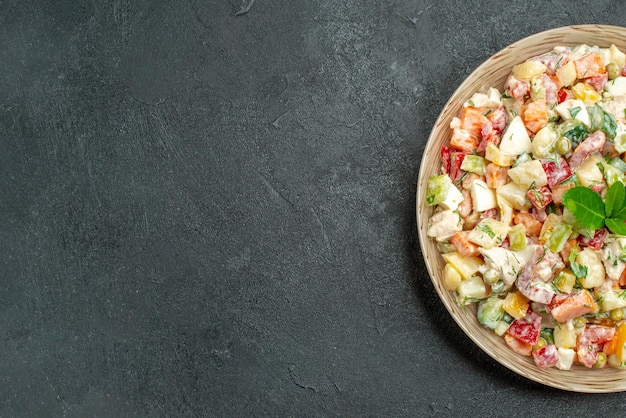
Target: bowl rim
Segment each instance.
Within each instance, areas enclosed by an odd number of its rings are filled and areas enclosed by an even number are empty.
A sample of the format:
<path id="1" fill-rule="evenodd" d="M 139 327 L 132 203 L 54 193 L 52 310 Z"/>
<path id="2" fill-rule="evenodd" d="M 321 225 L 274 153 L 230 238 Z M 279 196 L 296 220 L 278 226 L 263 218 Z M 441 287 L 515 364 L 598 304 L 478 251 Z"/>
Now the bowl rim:
<path id="1" fill-rule="evenodd" d="M 614 25 L 596 24 L 582 24 L 557 27 L 546 30 L 521 38 L 493 54 L 474 69 L 457 87 L 441 109 L 432 127 L 422 154 L 416 188 L 416 218 L 420 249 L 432 283 L 441 301 L 458 326 L 480 349 L 501 365 L 521 376 L 541 384 L 566 391 L 585 393 L 606 393 L 626 391 L 626 370 L 612 369 L 608 368 L 600 370 L 584 370 L 584 372 L 593 374 L 610 370 L 611 375 L 618 373 L 623 373 L 619 380 L 605 386 L 589 385 L 581 377 L 582 372 L 575 375 L 570 371 L 563 371 L 553 368 L 542 370 L 532 364 L 537 369 L 530 373 L 526 358 L 514 353 L 520 359 L 512 363 L 510 359 L 506 361 L 496 354 L 489 342 L 481 338 L 469 329 L 458 314 L 459 306 L 453 302 L 449 292 L 437 285 L 437 276 L 426 249 L 430 240 L 423 232 L 420 221 L 425 217 L 424 221 L 428 221 L 426 214 L 422 212 L 420 204 L 425 197 L 427 176 L 432 175 L 432 171 L 426 173 L 425 155 L 427 150 L 434 145 L 438 136 L 436 127 L 445 122 L 447 110 L 452 107 L 454 102 L 459 100 L 460 93 L 491 65 L 495 60 L 512 52 L 528 43 L 538 42 L 544 39 L 562 35 L 573 35 L 579 32 L 590 33 L 601 31 L 618 32 L 626 39 L 626 27 Z M 582 43 L 564 41 L 560 42 L 545 43 L 547 48 L 537 51 L 535 55 L 545 52 L 558 45 L 571 46 Z M 546 378 L 551 374 L 567 377 L 569 372 L 576 382 L 555 380 Z M 612 42 L 608 38 L 608 44 L 601 47 L 608 47 Z M 448 292 L 448 298 L 443 292 Z M 474 321 L 478 322 L 474 314 Z M 595 45 L 601 44 L 594 41 Z M 526 59 L 534 55 L 529 55 Z"/>

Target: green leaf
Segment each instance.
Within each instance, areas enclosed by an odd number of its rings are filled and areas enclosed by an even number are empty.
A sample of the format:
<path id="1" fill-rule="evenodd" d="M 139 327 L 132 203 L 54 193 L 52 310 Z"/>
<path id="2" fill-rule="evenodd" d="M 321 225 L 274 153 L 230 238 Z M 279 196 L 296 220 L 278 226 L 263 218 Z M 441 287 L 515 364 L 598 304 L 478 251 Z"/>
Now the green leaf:
<path id="1" fill-rule="evenodd" d="M 608 189 L 605 200 L 605 208 L 606 216 L 610 218 L 614 217 L 620 210 L 624 209 L 624 199 L 626 195 L 626 190 L 624 186 L 620 181 L 615 181 Z"/>
<path id="2" fill-rule="evenodd" d="M 626 236 L 626 220 L 622 219 L 609 218 L 604 222 L 606 222 L 606 226 L 615 234 L 619 235 Z"/>
<path id="3" fill-rule="evenodd" d="M 583 186 L 577 186 L 566 191 L 563 196 L 563 204 L 574 216 L 579 223 L 584 227 L 588 228 L 599 229 L 604 227 L 605 211 L 604 203 L 599 195 L 590 189 Z"/>

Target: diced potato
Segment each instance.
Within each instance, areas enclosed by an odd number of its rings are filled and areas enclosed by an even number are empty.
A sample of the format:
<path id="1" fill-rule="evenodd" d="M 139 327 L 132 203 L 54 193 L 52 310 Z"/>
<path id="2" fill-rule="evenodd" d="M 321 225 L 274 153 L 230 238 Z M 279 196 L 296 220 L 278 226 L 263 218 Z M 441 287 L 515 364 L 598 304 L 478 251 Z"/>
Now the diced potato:
<path id="1" fill-rule="evenodd" d="M 510 228 L 508 225 L 494 219 L 489 218 L 485 218 L 476 225 L 468 234 L 468 240 L 486 249 L 498 246 L 503 242 Z"/>
<path id="2" fill-rule="evenodd" d="M 514 209 L 521 211 L 526 211 L 531 208 L 531 204 L 527 197 L 527 188 L 524 187 L 512 182 L 507 184 L 496 189 L 496 194 L 498 199 L 502 198 L 508 202 Z"/>
<path id="3" fill-rule="evenodd" d="M 514 66 L 512 70 L 513 76 L 520 80 L 525 81 L 529 81 L 533 78 L 546 72 L 547 68 L 544 64 L 538 61 L 530 60 Z"/>
<path id="4" fill-rule="evenodd" d="M 603 174 L 598 165 L 598 164 L 602 164 L 602 157 L 595 154 L 588 157 L 576 170 L 577 177 L 580 184 L 586 187 L 590 187 L 590 186 L 604 183 L 604 178 Z"/>
<path id="5" fill-rule="evenodd" d="M 458 299 L 461 304 L 466 304 L 476 300 L 477 299 L 481 299 L 487 296 L 487 288 L 485 284 L 482 279 L 478 275 L 474 275 L 468 279 L 461 281 L 457 289 L 457 295 Z"/>
<path id="6" fill-rule="evenodd" d="M 508 170 L 508 175 L 517 184 L 527 189 L 533 187 L 533 188 L 544 186 L 548 184 L 547 176 L 540 161 L 538 160 L 531 160 L 531 161 L 521 164 Z"/>
<path id="7" fill-rule="evenodd" d="M 491 248 L 479 248 L 478 250 L 483 256 L 487 268 L 494 272 L 497 277 L 508 286 L 513 284 L 524 265 L 521 259 L 513 252 L 507 249 L 500 247 L 495 247 Z"/>
<path id="8" fill-rule="evenodd" d="M 566 64 L 560 67 L 556 70 L 556 74 L 559 80 L 563 85 L 563 86 L 568 87 L 572 85 L 576 80 L 576 71 L 574 63 L 570 61 Z"/>
<path id="9" fill-rule="evenodd" d="M 487 210 L 492 209 L 497 207 L 496 195 L 494 190 L 489 188 L 485 182 L 481 180 L 475 180 L 471 183 L 470 190 L 472 199 L 473 209 L 478 212 L 482 212 Z"/>
<path id="10" fill-rule="evenodd" d="M 447 263 L 444 268 L 443 273 L 443 283 L 445 288 L 452 291 L 456 290 L 462 279 L 460 274 L 451 264 Z"/>
<path id="11" fill-rule="evenodd" d="M 503 154 L 498 147 L 493 144 L 494 143 L 489 142 L 485 151 L 485 158 L 488 160 L 501 167 L 510 167 L 514 161 L 514 157 L 510 155 Z"/>
<path id="12" fill-rule="evenodd" d="M 513 213 L 513 208 L 510 203 L 500 196 L 496 194 L 496 199 L 498 207 L 500 211 L 500 221 L 506 225 L 510 225 L 513 219 L 514 214 Z"/>
<path id="13" fill-rule="evenodd" d="M 574 331 L 573 327 L 569 326 L 571 324 L 558 324 L 554 329 L 553 337 L 557 348 L 567 348 L 571 349 L 576 347 L 576 342 L 577 336 Z"/>
<path id="14" fill-rule="evenodd" d="M 519 115 L 512 120 L 503 133 L 499 147 L 502 154 L 516 156 L 526 152 L 528 153 L 532 151 L 531 141 L 523 121 Z"/>
<path id="15" fill-rule="evenodd" d="M 619 50 L 613 43 L 609 49 L 610 57 L 610 62 L 614 63 L 619 68 L 623 68 L 626 64 L 626 54 Z"/>
<path id="16" fill-rule="evenodd" d="M 563 270 L 559 272 L 553 281 L 554 285 L 558 288 L 560 292 L 568 294 L 572 292 L 574 288 L 576 281 L 576 277 L 571 270 L 567 269 L 563 269 Z"/>
<path id="17" fill-rule="evenodd" d="M 461 276 L 462 280 L 468 280 L 471 276 L 475 274 L 483 264 L 482 260 L 478 257 L 466 258 L 462 256 L 457 252 L 450 252 L 452 253 L 442 254 L 442 258 L 459 272 Z"/>
<path id="18" fill-rule="evenodd" d="M 532 152 L 536 158 L 543 158 L 549 155 L 554 152 L 554 147 L 559 135 L 551 124 L 548 124 L 537 132 L 532 142 Z"/>
<path id="19" fill-rule="evenodd" d="M 599 304 L 602 312 L 608 312 L 612 310 L 626 307 L 626 298 L 621 296 L 626 296 L 622 293 L 625 291 L 617 291 L 610 289 L 598 289 L 596 292 L 597 300 L 601 302 Z"/>
<path id="20" fill-rule="evenodd" d="M 580 282 L 583 287 L 588 289 L 600 286 L 603 284 L 605 276 L 605 270 L 601 260 L 596 251 L 589 247 L 585 247 L 581 252 L 579 252 L 576 258 L 576 262 L 580 265 L 587 267 L 587 276 L 579 279 Z"/>

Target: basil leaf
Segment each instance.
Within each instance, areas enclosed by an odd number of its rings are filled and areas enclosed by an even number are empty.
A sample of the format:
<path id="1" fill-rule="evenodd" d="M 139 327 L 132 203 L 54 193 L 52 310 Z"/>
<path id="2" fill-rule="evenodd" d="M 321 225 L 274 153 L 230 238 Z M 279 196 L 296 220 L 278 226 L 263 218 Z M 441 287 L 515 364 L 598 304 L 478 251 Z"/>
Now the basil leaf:
<path id="1" fill-rule="evenodd" d="M 626 236 L 626 220 L 620 219 L 611 218 L 607 218 L 605 221 L 607 226 L 611 232 L 612 232 L 618 235 Z"/>
<path id="2" fill-rule="evenodd" d="M 624 199 L 626 194 L 626 190 L 624 186 L 620 181 L 616 181 L 615 183 L 610 186 L 607 192 L 605 200 L 605 208 L 606 216 L 609 218 L 615 217 L 616 213 L 620 211 L 623 207 Z"/>
<path id="3" fill-rule="evenodd" d="M 566 191 L 563 196 L 563 204 L 574 216 L 583 227 L 595 229 L 599 229 L 604 226 L 605 212 L 604 203 L 599 195 L 590 189 L 583 186 L 577 186 Z"/>

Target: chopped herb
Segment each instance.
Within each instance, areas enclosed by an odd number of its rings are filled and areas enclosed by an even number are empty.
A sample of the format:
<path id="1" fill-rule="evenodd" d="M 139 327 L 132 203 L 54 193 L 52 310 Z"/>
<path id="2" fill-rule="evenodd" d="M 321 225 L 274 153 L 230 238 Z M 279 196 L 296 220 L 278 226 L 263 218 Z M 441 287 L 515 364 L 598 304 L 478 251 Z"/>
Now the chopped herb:
<path id="1" fill-rule="evenodd" d="M 479 229 L 483 231 L 485 233 L 491 238 L 495 238 L 496 236 L 496 235 L 489 225 L 482 223 L 484 224 L 479 224 Z"/>
<path id="2" fill-rule="evenodd" d="M 468 104 L 470 104 L 470 105 L 475 107 L 475 103 L 470 99 L 469 101 L 468 99 Z"/>
<path id="3" fill-rule="evenodd" d="M 577 117 L 575 116 L 583 109 L 579 106 L 571 108 L 568 109 L 570 114 L 572 118 L 573 118 Z"/>

